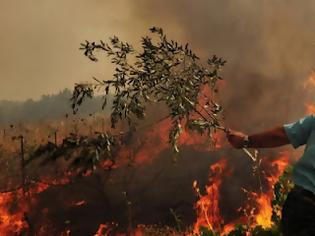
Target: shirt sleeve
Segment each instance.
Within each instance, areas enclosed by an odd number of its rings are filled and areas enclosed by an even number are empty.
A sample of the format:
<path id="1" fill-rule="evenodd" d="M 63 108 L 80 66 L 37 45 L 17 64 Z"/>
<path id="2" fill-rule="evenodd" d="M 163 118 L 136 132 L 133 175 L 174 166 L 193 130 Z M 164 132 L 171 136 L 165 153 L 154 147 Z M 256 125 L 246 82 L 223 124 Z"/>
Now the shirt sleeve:
<path id="1" fill-rule="evenodd" d="M 312 114 L 301 119 L 296 122 L 290 124 L 286 124 L 284 125 L 284 129 L 288 138 L 290 142 L 294 148 L 297 148 L 302 145 L 306 144 L 309 137 L 313 128 L 314 118 Z"/>

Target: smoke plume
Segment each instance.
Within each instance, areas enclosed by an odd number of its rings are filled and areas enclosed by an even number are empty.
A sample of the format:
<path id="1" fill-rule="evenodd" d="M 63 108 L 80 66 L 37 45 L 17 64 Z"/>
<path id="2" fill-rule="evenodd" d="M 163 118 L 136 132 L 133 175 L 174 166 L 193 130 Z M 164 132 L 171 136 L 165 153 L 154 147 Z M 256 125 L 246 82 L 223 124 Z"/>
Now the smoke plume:
<path id="1" fill-rule="evenodd" d="M 252 131 L 262 128 L 291 121 L 303 115 L 305 99 L 309 99 L 303 89 L 303 83 L 312 70 L 315 57 L 314 30 L 315 15 L 314 11 L 315 3 L 311 1 L 303 1 L 303 3 L 295 1 L 252 1 L 248 0 L 224 1 L 207 0 L 193 1 L 186 0 L 168 1 L 148 1 L 142 0 L 133 6 L 134 13 L 148 25 L 152 24 L 161 26 L 168 32 L 184 41 L 190 42 L 191 46 L 204 58 L 213 54 L 220 56 L 227 60 L 227 65 L 224 69 L 224 77 L 227 81 L 227 86 L 222 92 L 222 97 L 226 109 L 228 125 L 237 128 L 244 128 Z"/>

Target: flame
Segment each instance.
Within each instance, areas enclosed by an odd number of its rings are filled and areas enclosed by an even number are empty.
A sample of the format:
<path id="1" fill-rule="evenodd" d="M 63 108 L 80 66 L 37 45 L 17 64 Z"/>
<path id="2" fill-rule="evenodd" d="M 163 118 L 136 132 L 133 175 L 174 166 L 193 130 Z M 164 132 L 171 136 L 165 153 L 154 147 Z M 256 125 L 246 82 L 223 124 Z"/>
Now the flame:
<path id="1" fill-rule="evenodd" d="M 197 219 L 193 230 L 194 234 L 198 234 L 201 226 L 207 227 L 212 230 L 226 234 L 234 228 L 235 223 L 246 222 L 244 219 L 236 219 L 226 225 L 221 214 L 219 206 L 220 198 L 220 189 L 226 175 L 227 160 L 221 159 L 220 161 L 210 166 L 209 184 L 205 190 L 205 195 L 201 194 L 196 181 L 192 184 L 198 195 L 199 199 L 195 205 L 197 215 Z M 128 163 L 129 157 L 132 156 L 135 165 L 151 163 L 163 151 L 169 148 L 168 139 L 168 131 L 171 125 L 171 119 L 165 119 L 157 124 L 151 129 L 143 133 L 141 140 L 132 140 L 132 144 L 128 146 L 124 146 L 118 150 L 117 158 L 118 160 L 114 168 L 117 168 Z M 269 176 L 264 176 L 268 181 L 268 191 L 263 193 L 252 194 L 255 204 L 249 207 L 256 209 L 254 217 L 255 217 L 253 225 L 260 225 L 266 229 L 272 225 L 271 219 L 272 209 L 270 204 L 273 197 L 272 187 L 287 164 L 288 162 L 288 153 L 281 153 L 277 160 L 272 162 L 271 167 L 275 171 Z M 14 212 L 10 211 L 10 206 L 15 199 L 14 194 L 10 193 L 8 194 L 0 194 L 0 235 L 10 235 L 19 234 L 27 230 L 28 226 L 25 216 L 28 206 L 24 200 L 19 203 L 19 210 Z M 178 142 L 179 145 L 186 145 L 198 151 L 205 151 L 216 150 L 222 148 L 224 144 L 223 132 L 212 133 L 213 143 L 209 143 L 209 137 L 206 135 L 200 136 L 199 134 L 188 132 L 184 130 Z M 112 235 L 112 230 L 115 225 L 110 223 L 100 225 L 94 236 Z M 44 191 L 50 186 L 43 184 L 36 184 L 29 191 L 32 196 Z M 143 227 L 137 226 L 131 234 L 137 236 L 145 235 Z M 52 184 L 70 184 L 70 178 L 61 178 L 57 180 L 53 180 Z M 86 204 L 85 200 L 71 202 L 73 206 L 81 206 Z M 308 113 L 315 113 L 315 106 L 307 103 Z M 104 168 L 113 165 L 108 159 L 102 163 Z M 315 73 L 309 83 L 315 86 Z M 46 228 L 51 226 L 43 226 L 42 230 L 43 234 L 48 232 Z M 70 230 L 65 229 L 63 235 L 71 235 Z M 17 199 L 21 199 L 22 192 L 19 190 Z M 44 136 L 42 133 L 38 133 L 38 140 Z M 36 200 L 35 197 L 30 200 L 35 204 Z M 69 173 L 65 176 L 70 177 L 72 173 Z M 16 150 L 16 146 L 12 146 L 12 149 Z M 61 139 L 63 134 L 59 134 Z M 86 174 L 91 175 L 91 172 Z"/>
<path id="2" fill-rule="evenodd" d="M 144 232 L 144 230 L 145 226 L 143 225 L 138 225 L 135 230 L 133 234 L 135 236 L 141 236 L 145 235 Z"/>
<path id="3" fill-rule="evenodd" d="M 272 212 L 272 208 L 270 204 L 271 202 L 270 196 L 267 194 L 263 194 L 257 198 L 257 202 L 259 210 L 259 214 L 257 215 L 255 220 L 257 225 L 259 225 L 263 227 L 264 228 L 268 228 L 272 226 L 272 220 L 271 222 Z"/>
<path id="4" fill-rule="evenodd" d="M 310 103 L 306 103 L 305 105 L 306 109 L 306 114 L 308 115 L 315 114 L 315 105 Z"/>
<path id="5" fill-rule="evenodd" d="M 304 83 L 304 89 L 313 89 L 315 86 L 315 72 L 313 71 L 309 76 L 305 82 Z M 309 102 L 305 103 L 305 105 L 306 110 L 305 113 L 308 115 L 315 114 L 315 106 L 312 102 Z"/>
<path id="6" fill-rule="evenodd" d="M 264 228 L 268 228 L 272 226 L 272 220 L 271 222 L 272 213 L 272 209 L 271 202 L 274 196 L 273 195 L 273 187 L 284 170 L 288 164 L 289 160 L 289 153 L 287 152 L 280 152 L 279 157 L 278 155 L 277 159 L 272 162 L 271 167 L 276 170 L 275 171 L 270 177 L 266 177 L 267 181 L 268 179 L 269 191 L 266 193 L 261 193 L 260 195 L 253 193 L 254 196 L 256 200 L 258 212 L 256 216 L 255 217 L 255 225 L 259 225 L 263 227 Z"/>
<path id="7" fill-rule="evenodd" d="M 244 223 L 248 222 L 249 218 L 253 218 L 251 225 L 252 227 L 259 225 L 264 228 L 268 228 L 272 226 L 272 209 L 271 202 L 273 198 L 273 186 L 276 182 L 286 167 L 289 161 L 289 153 L 284 151 L 279 153 L 277 159 L 272 161 L 272 163 L 268 165 L 272 173 L 268 176 L 264 176 L 268 182 L 268 191 L 259 193 L 251 192 L 248 193 L 253 201 L 248 201 L 253 203 L 245 207 L 251 210 L 247 216 L 236 219 L 228 224 L 224 224 L 224 221 L 220 213 L 219 203 L 220 199 L 220 189 L 222 182 L 224 176 L 231 174 L 225 170 L 227 162 L 224 158 L 210 167 L 210 173 L 211 175 L 209 179 L 210 184 L 206 188 L 206 194 L 204 195 L 200 194 L 200 190 L 197 185 L 196 180 L 193 184 L 193 187 L 198 195 L 199 199 L 196 204 L 197 218 L 193 231 L 193 235 L 198 235 L 201 226 L 206 227 L 213 231 L 222 233 L 220 235 L 225 235 L 234 229 L 235 223 Z M 268 161 L 267 157 L 263 159 Z"/>
<path id="8" fill-rule="evenodd" d="M 25 217 L 23 209 L 24 208 L 20 209 L 23 205 L 19 198 L 22 194 L 20 190 L 15 197 L 13 193 L 2 193 L 0 196 L 0 235 L 18 235 L 22 234 L 23 231 L 28 228 L 27 222 L 25 221 Z M 10 205 L 11 207 L 13 201 L 16 201 L 18 205 L 17 209 L 12 212 L 11 210 L 10 212 Z"/>
<path id="9" fill-rule="evenodd" d="M 36 183 L 29 187 L 23 193 L 23 189 L 6 193 L 0 193 L 0 235 L 26 235 L 29 230 L 29 223 L 27 215 L 31 208 L 29 207 L 37 202 L 36 195 L 48 189 L 50 185 L 41 183 Z M 45 235 L 45 230 L 46 226 L 44 226 L 38 231 L 38 235 Z M 70 235 L 70 231 L 66 228 L 61 235 Z M 47 208 L 43 211 L 48 210 Z"/>
<path id="10" fill-rule="evenodd" d="M 304 89 L 305 89 L 311 86 L 311 87 L 315 87 L 315 73 L 314 71 L 309 75 L 308 79 L 304 82 Z"/>
<path id="11" fill-rule="evenodd" d="M 157 158 L 159 154 L 166 150 L 170 148 L 169 141 L 169 131 L 171 127 L 171 119 L 168 118 L 161 121 L 153 126 L 153 128 L 147 131 L 143 134 L 143 138 L 137 140 L 131 145 L 125 146 L 120 149 L 116 157 L 117 161 L 113 168 L 117 168 L 126 165 L 132 158 L 133 164 L 138 165 L 149 164 Z M 215 132 L 211 134 L 211 138 L 206 135 L 201 135 L 194 132 L 190 132 L 184 129 L 180 136 L 178 140 L 178 146 L 189 146 L 193 149 L 197 151 L 211 151 L 216 150 L 222 147 L 224 138 L 222 132 Z M 104 168 L 110 165 L 108 161 L 101 164 Z M 182 124 L 182 127 L 185 127 L 185 124 Z"/>
<path id="12" fill-rule="evenodd" d="M 117 228 L 118 225 L 112 222 L 111 224 L 100 224 L 98 229 L 94 236 L 113 236 L 111 235 L 120 236 L 128 236 L 126 235 L 133 236 L 140 236 L 147 235 L 143 233 L 145 228 L 145 226 L 140 224 L 141 225 L 137 225 L 135 229 L 131 232 L 127 233 L 121 233 L 117 232 L 113 233 L 113 229 L 116 228 Z"/>
<path id="13" fill-rule="evenodd" d="M 117 228 L 118 224 L 117 224 L 113 222 L 112 223 L 104 224 L 100 224 L 99 227 L 97 231 L 94 235 L 95 236 L 109 236 L 113 235 L 118 236 L 122 236 L 124 235 L 117 232 L 113 233 L 113 229 Z"/>
<path id="14" fill-rule="evenodd" d="M 210 166 L 210 171 L 211 175 L 209 178 L 210 185 L 206 186 L 206 195 L 201 195 L 199 188 L 197 187 L 197 183 L 198 182 L 194 181 L 193 186 L 199 198 L 195 206 L 197 213 L 197 220 L 194 226 L 193 234 L 199 234 L 199 230 L 201 226 L 214 230 L 219 231 L 221 226 L 223 222 L 223 219 L 220 214 L 219 203 L 219 191 L 222 181 L 223 172 L 225 168 L 227 163 L 225 159 L 221 159 L 220 161 Z"/>
<path id="15" fill-rule="evenodd" d="M 95 232 L 94 236 L 109 236 L 110 230 L 108 225 L 104 224 L 100 224 L 98 229 L 96 233 Z"/>

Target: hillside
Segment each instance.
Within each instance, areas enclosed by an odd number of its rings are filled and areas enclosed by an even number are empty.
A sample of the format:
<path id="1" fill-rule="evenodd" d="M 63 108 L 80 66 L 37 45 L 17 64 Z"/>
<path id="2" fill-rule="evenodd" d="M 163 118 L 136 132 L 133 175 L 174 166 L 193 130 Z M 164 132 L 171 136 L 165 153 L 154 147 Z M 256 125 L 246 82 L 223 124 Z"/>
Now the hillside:
<path id="1" fill-rule="evenodd" d="M 43 95 L 39 100 L 35 100 L 29 99 L 25 101 L 12 101 L 4 100 L 0 101 L 0 125 L 7 125 L 13 123 L 22 123 L 29 122 L 48 121 L 63 118 L 68 114 L 72 113 L 70 100 L 72 93 L 69 89 L 65 89 L 56 94 L 50 95 Z M 94 99 L 90 99 L 85 102 L 79 110 L 78 114 L 84 116 L 94 113 L 99 112 L 101 107 L 101 97 L 95 97 Z"/>

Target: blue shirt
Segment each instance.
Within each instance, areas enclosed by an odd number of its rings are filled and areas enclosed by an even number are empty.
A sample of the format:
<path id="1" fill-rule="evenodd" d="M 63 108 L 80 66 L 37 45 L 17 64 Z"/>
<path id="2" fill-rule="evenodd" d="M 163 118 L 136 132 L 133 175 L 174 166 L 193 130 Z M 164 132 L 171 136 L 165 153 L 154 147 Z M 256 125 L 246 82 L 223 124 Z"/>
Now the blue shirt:
<path id="1" fill-rule="evenodd" d="M 294 167 L 292 176 L 294 184 L 298 185 L 314 193 L 315 195 L 315 118 L 312 114 L 301 119 L 294 123 L 284 125 L 284 128 L 290 142 L 295 149 L 302 145 L 306 145 L 304 152 L 302 156 L 298 161 Z"/>

